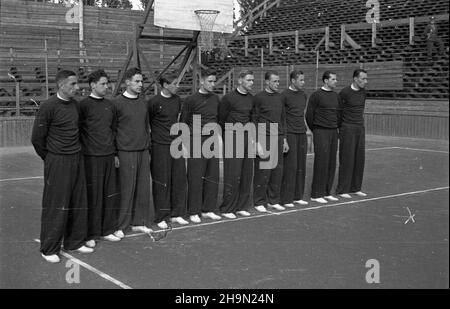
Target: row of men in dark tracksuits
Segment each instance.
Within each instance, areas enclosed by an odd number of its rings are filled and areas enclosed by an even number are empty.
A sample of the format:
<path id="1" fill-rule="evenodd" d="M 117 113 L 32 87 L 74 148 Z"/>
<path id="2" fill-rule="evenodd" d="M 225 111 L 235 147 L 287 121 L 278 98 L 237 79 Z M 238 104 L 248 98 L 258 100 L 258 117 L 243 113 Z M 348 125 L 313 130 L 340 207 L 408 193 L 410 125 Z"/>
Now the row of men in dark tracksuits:
<path id="1" fill-rule="evenodd" d="M 291 86 L 281 94 L 278 93 L 279 78 L 276 72 L 266 73 L 266 89 L 255 96 L 250 95 L 255 77 L 251 71 L 240 72 L 237 89 L 223 97 L 222 102 L 213 92 L 216 77 L 214 72 L 202 73 L 200 90 L 186 99 L 183 105 L 177 95 L 178 83 L 176 76 L 167 75 L 160 80 L 162 91 L 148 102 L 140 95 L 143 86 L 142 73 L 133 67 L 125 73 L 126 91 L 112 101 L 105 99 L 109 77 L 102 71 L 93 72 L 88 78 L 93 93 L 78 104 L 73 98 L 78 88 L 76 74 L 70 71 L 60 71 L 56 77 L 59 93 L 42 104 L 33 127 L 32 142 L 38 154 L 44 161 L 44 187 L 41 232 L 41 254 L 48 262 L 58 262 L 61 245 L 67 250 L 76 250 L 83 253 L 92 252 L 98 238 L 119 242 L 127 229 L 150 234 L 152 222 L 164 229 L 168 227 L 168 220 L 181 224 L 200 223 L 200 217 L 221 220 L 220 212 L 225 218 L 234 218 L 238 215 L 250 216 L 249 210 L 253 205 L 257 211 L 266 212 L 266 206 L 279 210 L 299 204 L 308 204 L 303 198 L 306 164 L 307 141 L 304 114 L 307 98 L 303 90 L 304 74 L 297 71 L 291 73 Z M 315 161 L 311 199 L 320 203 L 335 199 L 330 193 L 334 172 L 336 151 L 337 129 L 342 118 L 341 153 L 341 170 L 337 192 L 350 199 L 349 193 L 355 192 L 361 195 L 362 170 L 364 165 L 364 124 L 351 122 L 362 115 L 365 98 L 364 87 L 368 77 L 364 71 L 357 71 L 352 85 L 341 92 L 341 100 L 333 90 L 337 76 L 329 72 L 324 73 L 324 87 L 311 96 L 305 119 L 314 134 Z M 228 157 L 224 158 L 224 188 L 222 205 L 218 205 L 219 169 L 219 157 L 193 156 L 195 150 L 194 135 L 178 149 L 188 155 L 187 164 L 184 158 L 174 156 L 171 147 L 177 135 L 171 135 L 171 127 L 178 122 L 188 124 L 190 132 L 194 132 L 194 116 L 201 116 L 201 127 L 218 124 L 224 129 L 225 145 L 231 137 L 234 151 L 242 145 L 245 155 L 252 147 L 259 156 Z M 266 124 L 265 138 L 276 139 L 275 155 L 280 154 L 273 169 L 261 168 L 261 164 L 273 155 L 264 156 L 266 149 L 247 132 L 243 132 L 244 142 L 237 140 L 235 131 L 227 134 L 225 124 Z M 150 206 L 150 170 L 152 175 L 152 183 L 154 207 Z M 198 136 L 204 147 L 211 135 Z M 328 92 L 335 94 L 338 99 L 330 103 Z M 279 130 L 274 130 L 269 124 L 279 124 Z M 209 150 L 216 151 L 217 144 L 212 143 Z M 148 159 L 151 138 L 151 160 Z M 363 94 L 355 99 L 354 93 Z M 348 119 L 348 129 L 343 130 Z"/>

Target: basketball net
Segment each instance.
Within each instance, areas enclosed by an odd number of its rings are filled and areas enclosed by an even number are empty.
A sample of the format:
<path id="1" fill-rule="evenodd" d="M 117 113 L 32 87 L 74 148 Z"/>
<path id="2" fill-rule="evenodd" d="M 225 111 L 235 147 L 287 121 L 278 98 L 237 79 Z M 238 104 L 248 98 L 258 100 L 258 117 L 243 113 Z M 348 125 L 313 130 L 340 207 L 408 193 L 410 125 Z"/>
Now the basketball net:
<path id="1" fill-rule="evenodd" d="M 214 39 L 213 28 L 217 17 L 220 11 L 216 10 L 194 10 L 195 13 L 199 21 L 201 32 L 199 45 L 202 51 L 211 52 L 214 47 Z"/>

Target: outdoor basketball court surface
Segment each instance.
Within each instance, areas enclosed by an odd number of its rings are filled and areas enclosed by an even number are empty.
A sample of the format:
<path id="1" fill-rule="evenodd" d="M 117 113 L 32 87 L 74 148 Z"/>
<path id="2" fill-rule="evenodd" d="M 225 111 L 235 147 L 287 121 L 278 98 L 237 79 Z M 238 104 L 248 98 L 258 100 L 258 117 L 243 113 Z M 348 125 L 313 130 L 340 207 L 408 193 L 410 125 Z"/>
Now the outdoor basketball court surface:
<path id="1" fill-rule="evenodd" d="M 175 225 L 165 238 L 155 242 L 147 235 L 131 234 L 119 243 L 99 242 L 94 254 L 63 253 L 61 264 L 49 264 L 40 257 L 38 240 L 40 227 L 43 164 L 31 147 L 0 149 L 0 288 L 231 288 L 235 289 L 310 288 L 449 288 L 449 141 L 436 141 L 368 136 L 367 141 L 366 167 L 363 190 L 369 194 L 366 198 L 356 197 L 322 205 L 312 202 L 306 207 L 297 206 L 286 211 L 266 214 L 253 213 L 252 217 L 214 222 L 210 221 L 184 226 Z M 366 273 L 374 270 L 374 264 L 365 266 L 370 259 L 379 263 L 379 283 L 367 284 Z M 306 196 L 309 200 L 313 158 L 310 154 L 308 161 Z M 69 283 L 78 277 L 73 275 L 79 263 L 79 283 Z"/>

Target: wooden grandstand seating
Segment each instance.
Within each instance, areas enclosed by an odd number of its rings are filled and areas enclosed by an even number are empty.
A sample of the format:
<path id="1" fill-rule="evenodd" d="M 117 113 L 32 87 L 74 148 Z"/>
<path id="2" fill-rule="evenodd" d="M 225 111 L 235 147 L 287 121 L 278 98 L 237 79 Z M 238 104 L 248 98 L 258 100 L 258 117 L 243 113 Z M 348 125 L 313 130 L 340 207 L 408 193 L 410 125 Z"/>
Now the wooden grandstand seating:
<path id="1" fill-rule="evenodd" d="M 85 74 L 79 76 L 80 83 L 85 83 L 87 73 L 100 68 L 105 70 L 109 76 L 112 83 L 116 81 L 119 73 L 131 48 L 134 30 L 134 24 L 142 21 L 143 12 L 126 9 L 118 9 L 91 7 L 85 6 L 84 11 L 84 26 L 85 32 L 82 62 L 80 62 L 80 54 L 77 24 L 68 24 L 65 19 L 67 8 L 63 5 L 48 3 L 38 3 L 27 1 L 2 0 L 0 15 L 0 106 L 11 105 L 15 104 L 15 83 L 7 75 L 11 67 L 15 67 L 21 76 L 20 93 L 21 104 L 28 104 L 30 96 L 42 100 L 45 96 L 45 57 L 48 61 L 47 66 L 50 95 L 54 94 L 54 77 L 58 70 L 62 68 L 72 70 L 78 73 L 81 66 Z M 153 74 L 163 69 L 178 54 L 182 47 L 164 45 L 154 41 L 150 42 L 141 42 L 141 49 L 150 64 Z M 145 28 L 143 34 L 158 35 L 162 33 L 167 36 L 192 37 L 192 31 L 188 31 L 172 29 L 161 29 L 149 23 Z M 149 82 L 145 66 L 144 71 L 145 82 Z M 181 63 L 182 57 L 176 64 Z"/>
<path id="2" fill-rule="evenodd" d="M 248 46 L 254 49 L 245 56 L 243 39 L 232 42 L 231 48 L 236 57 L 217 63 L 212 62 L 208 64 L 221 72 L 227 72 L 230 68 L 242 65 L 261 65 L 261 49 L 264 49 L 264 66 L 311 64 L 315 62 L 315 57 L 307 53 L 315 48 L 315 44 L 319 38 L 312 35 L 301 35 L 299 39 L 305 48 L 304 52 L 294 53 L 295 39 L 293 35 L 277 36 L 288 31 L 309 29 L 330 26 L 330 41 L 335 43 L 328 51 L 324 51 L 322 46 L 319 50 L 319 64 L 361 64 L 399 61 L 403 61 L 402 88 L 389 89 L 390 82 L 385 83 L 386 89 L 378 89 L 384 85 L 378 84 L 367 93 L 374 98 L 399 98 L 436 99 L 440 100 L 449 98 L 448 83 L 449 48 L 448 15 L 449 9 L 448 2 L 443 0 L 433 1 L 424 1 L 392 0 L 380 1 L 380 12 L 381 22 L 377 27 L 376 46 L 372 46 L 372 28 L 365 20 L 367 9 L 364 1 L 350 0 L 346 1 L 334 0 L 282 0 L 280 6 L 269 10 L 265 19 L 256 21 L 243 35 L 249 35 Z M 436 21 L 447 51 L 432 62 L 427 57 L 425 40 L 421 37 L 430 15 L 442 16 Z M 349 25 L 346 31 L 362 48 L 357 50 L 346 44 L 343 51 L 339 46 L 341 24 Z M 415 33 L 416 39 L 414 45 L 409 44 L 409 17 L 415 17 Z M 267 33 L 273 33 L 275 50 L 271 56 L 267 48 L 269 41 Z"/>

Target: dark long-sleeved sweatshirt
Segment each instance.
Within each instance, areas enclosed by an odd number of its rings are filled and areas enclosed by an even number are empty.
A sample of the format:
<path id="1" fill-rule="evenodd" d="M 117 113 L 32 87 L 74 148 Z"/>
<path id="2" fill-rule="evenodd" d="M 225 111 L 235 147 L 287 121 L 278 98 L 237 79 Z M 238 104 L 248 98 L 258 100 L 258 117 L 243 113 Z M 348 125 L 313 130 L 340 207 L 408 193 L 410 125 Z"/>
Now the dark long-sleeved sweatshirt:
<path id="1" fill-rule="evenodd" d="M 352 90 L 351 86 L 347 86 L 339 92 L 340 100 L 340 106 L 342 123 L 346 123 L 350 124 L 364 126 L 364 112 L 366 96 L 366 92 L 364 89 L 356 90 Z"/>
<path id="2" fill-rule="evenodd" d="M 249 93 L 243 94 L 236 90 L 234 90 L 223 97 L 220 103 L 219 108 L 219 123 L 224 131 L 225 127 L 225 123 L 229 123 L 234 124 L 239 123 L 244 125 L 248 123 L 253 122 L 253 110 L 254 106 L 253 99 L 254 99 L 253 95 Z"/>
<path id="3" fill-rule="evenodd" d="M 181 117 L 181 122 L 185 123 L 189 126 L 191 134 L 193 133 L 193 115 L 197 115 L 201 116 L 201 127 L 203 128 L 205 124 L 212 123 L 217 124 L 218 120 L 218 116 L 219 98 L 217 95 L 212 93 L 204 94 L 198 92 L 186 98 L 183 107 Z"/>
<path id="4" fill-rule="evenodd" d="M 81 151 L 81 145 L 79 141 L 79 114 L 77 101 L 73 99 L 68 101 L 61 100 L 55 95 L 46 101 L 41 105 L 34 122 L 31 140 L 34 147 L 38 155 L 44 160 L 48 152 L 65 155 L 77 153 Z"/>
<path id="5" fill-rule="evenodd" d="M 278 93 L 270 93 L 264 90 L 256 94 L 254 101 L 254 120 L 256 125 L 263 123 L 266 125 L 266 135 L 274 136 L 279 135 L 286 136 L 286 125 L 285 102 L 285 97 Z M 276 132 L 270 129 L 270 123 L 278 123 L 278 131 Z"/>
<path id="6" fill-rule="evenodd" d="M 105 156 L 115 153 L 114 133 L 115 131 L 115 108 L 112 102 L 106 98 L 98 99 L 90 96 L 80 101 L 80 139 L 82 146 L 82 150 L 85 155 L 98 156 Z"/>
<path id="7" fill-rule="evenodd" d="M 286 120 L 286 127 L 287 133 L 306 133 L 305 116 L 305 110 L 307 102 L 307 96 L 302 90 L 294 91 L 290 89 L 287 89 L 281 93 L 286 98 L 285 102 Z"/>
<path id="8" fill-rule="evenodd" d="M 178 117 L 181 111 L 181 100 L 178 96 L 174 95 L 169 98 L 163 97 L 160 93 L 149 100 L 148 105 L 149 115 L 149 119 L 151 127 L 151 136 L 152 142 L 155 142 L 159 144 L 170 144 L 177 135 L 170 135 L 170 130 L 173 124 L 178 123 Z"/>
<path id="9" fill-rule="evenodd" d="M 142 151 L 150 148 L 150 137 L 148 117 L 148 105 L 144 98 L 140 97 L 135 99 L 126 98 L 123 94 L 116 97 L 113 101 L 116 112 L 116 128 L 115 137 L 116 149 L 120 151 Z"/>
<path id="10" fill-rule="evenodd" d="M 316 128 L 337 128 L 340 126 L 339 105 L 339 96 L 336 92 L 332 91 L 326 91 L 321 88 L 313 93 L 310 97 L 308 103 L 306 115 L 306 121 L 310 129 L 313 130 Z"/>

